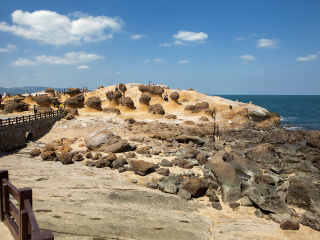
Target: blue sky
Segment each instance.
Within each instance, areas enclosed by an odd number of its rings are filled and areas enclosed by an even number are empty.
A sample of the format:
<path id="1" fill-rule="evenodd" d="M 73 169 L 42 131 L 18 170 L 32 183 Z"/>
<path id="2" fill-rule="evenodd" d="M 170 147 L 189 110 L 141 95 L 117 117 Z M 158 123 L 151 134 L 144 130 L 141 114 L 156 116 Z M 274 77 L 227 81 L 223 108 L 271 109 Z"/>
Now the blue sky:
<path id="1" fill-rule="evenodd" d="M 211 94 L 320 94 L 320 1 L 314 0 L 297 1 L 291 0 L 244 0 L 224 1 L 158 0 L 146 1 L 142 0 L 48 1 L 30 1 L 0 0 L 0 87 L 28 86 L 75 87 L 86 86 L 93 89 L 100 85 L 108 85 L 120 82 L 133 82 L 146 83 L 150 81 L 166 84 L 173 88 L 192 88 Z"/>

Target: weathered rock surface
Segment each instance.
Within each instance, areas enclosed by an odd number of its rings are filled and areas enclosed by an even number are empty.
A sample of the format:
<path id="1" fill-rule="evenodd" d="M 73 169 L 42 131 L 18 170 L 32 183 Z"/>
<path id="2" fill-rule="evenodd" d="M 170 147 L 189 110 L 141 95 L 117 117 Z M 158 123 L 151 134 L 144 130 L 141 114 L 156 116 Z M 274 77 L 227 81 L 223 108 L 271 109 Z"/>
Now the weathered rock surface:
<path id="1" fill-rule="evenodd" d="M 155 104 L 153 105 L 149 105 L 148 110 L 148 112 L 154 114 L 165 115 L 165 111 L 162 106 L 161 104 Z"/>
<path id="2" fill-rule="evenodd" d="M 98 110 L 102 110 L 101 107 L 101 99 L 98 97 L 94 96 L 89 98 L 88 98 L 85 103 L 86 106 L 90 108 L 92 108 Z"/>
<path id="3" fill-rule="evenodd" d="M 84 98 L 83 94 L 79 94 L 68 98 L 64 103 L 65 103 L 67 107 L 74 108 L 82 108 L 84 105 Z"/>
<path id="4" fill-rule="evenodd" d="M 155 167 L 153 163 L 146 162 L 142 160 L 131 160 L 130 163 L 135 174 L 139 175 L 144 176 L 154 171 Z"/>

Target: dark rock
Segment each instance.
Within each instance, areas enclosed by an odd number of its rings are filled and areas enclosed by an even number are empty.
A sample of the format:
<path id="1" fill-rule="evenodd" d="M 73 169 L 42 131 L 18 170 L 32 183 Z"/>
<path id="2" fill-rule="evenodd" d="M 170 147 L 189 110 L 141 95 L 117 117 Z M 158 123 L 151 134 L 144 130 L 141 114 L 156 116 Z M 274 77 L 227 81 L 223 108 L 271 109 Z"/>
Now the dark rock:
<path id="1" fill-rule="evenodd" d="M 108 100 L 118 104 L 119 103 L 119 99 L 122 97 L 122 93 L 119 91 L 108 91 L 106 94 L 106 96 Z"/>
<path id="2" fill-rule="evenodd" d="M 75 116 L 71 114 L 67 114 L 65 117 L 66 120 L 71 120 L 75 118 Z"/>
<path id="3" fill-rule="evenodd" d="M 211 206 L 216 209 L 218 210 L 222 210 L 222 206 L 221 206 L 220 202 L 211 202 Z"/>
<path id="4" fill-rule="evenodd" d="M 68 152 L 65 152 L 63 153 L 58 156 L 58 160 L 62 162 L 61 163 L 65 165 L 71 164 L 75 163 L 72 160 L 72 154 Z"/>
<path id="5" fill-rule="evenodd" d="M 122 173 L 126 171 L 127 170 L 123 167 L 119 167 L 118 170 L 119 173 Z"/>
<path id="6" fill-rule="evenodd" d="M 83 156 L 80 154 L 76 154 L 72 157 L 72 161 L 80 161 L 84 160 Z"/>
<path id="7" fill-rule="evenodd" d="M 320 231 L 320 212 L 305 212 L 300 218 L 300 223 L 304 225 L 308 226 L 315 230 Z"/>
<path id="8" fill-rule="evenodd" d="M 183 184 L 182 188 L 190 192 L 192 197 L 199 197 L 204 196 L 208 188 L 208 187 L 205 181 L 201 178 L 196 177 L 192 177 L 188 179 L 186 183 Z"/>
<path id="9" fill-rule="evenodd" d="M 102 158 L 102 154 L 101 153 L 97 153 L 93 156 L 92 160 L 100 160 L 98 159 Z"/>
<path id="10" fill-rule="evenodd" d="M 92 96 L 94 97 L 90 97 L 86 100 L 85 105 L 90 108 L 92 108 L 98 110 L 102 110 L 101 106 L 101 102 L 102 102 L 100 98 L 96 96 Z"/>
<path id="11" fill-rule="evenodd" d="M 130 152 L 126 153 L 126 158 L 135 158 L 137 155 L 133 152 Z"/>
<path id="12" fill-rule="evenodd" d="M 233 209 L 234 209 L 240 206 L 240 203 L 238 202 L 229 202 L 229 207 Z"/>
<path id="13" fill-rule="evenodd" d="M 207 158 L 207 154 L 201 153 L 200 152 L 197 156 L 197 160 L 200 165 L 203 165 L 207 163 L 208 162 Z"/>
<path id="14" fill-rule="evenodd" d="M 107 141 L 100 149 L 101 151 L 106 152 L 119 153 L 129 151 L 131 150 L 131 146 L 127 140 L 125 139 L 120 139 L 113 143 L 109 145 L 108 146 Z"/>
<path id="15" fill-rule="evenodd" d="M 216 192 L 212 189 L 208 189 L 206 192 L 206 196 L 210 197 L 209 198 L 209 201 L 212 202 L 220 202 L 220 201 L 217 195 L 216 196 Z"/>
<path id="16" fill-rule="evenodd" d="M 31 155 L 31 157 L 35 157 L 40 155 L 41 153 L 40 149 L 33 149 L 32 152 L 31 150 L 29 154 Z"/>
<path id="17" fill-rule="evenodd" d="M 120 105 L 125 106 L 131 109 L 136 109 L 136 108 L 133 101 L 130 97 L 123 97 L 125 98 L 121 98 L 119 101 Z"/>
<path id="18" fill-rule="evenodd" d="M 103 112 L 108 113 L 113 113 L 119 115 L 120 114 L 120 110 L 116 108 L 115 108 L 105 107 L 107 108 L 103 108 Z"/>
<path id="19" fill-rule="evenodd" d="M 131 162 L 130 163 L 135 174 L 142 176 L 144 176 L 154 171 L 155 167 L 156 166 L 152 163 L 146 162 L 142 160 L 131 160 Z"/>
<path id="20" fill-rule="evenodd" d="M 51 97 L 47 95 L 38 95 L 40 96 L 35 96 L 34 99 L 37 104 L 42 107 L 50 107 L 50 105 L 52 101 L 51 102 Z"/>
<path id="21" fill-rule="evenodd" d="M 191 193 L 188 191 L 181 188 L 180 188 L 177 195 L 182 198 L 186 200 L 190 200 L 191 198 Z"/>
<path id="22" fill-rule="evenodd" d="M 67 94 L 71 96 L 74 96 L 81 93 L 80 89 L 78 88 L 68 88 Z"/>
<path id="23" fill-rule="evenodd" d="M 177 116 L 173 114 L 169 114 L 165 116 L 165 118 L 170 119 L 177 119 Z"/>
<path id="24" fill-rule="evenodd" d="M 101 159 L 99 160 L 95 163 L 95 166 L 98 168 L 110 167 L 111 166 L 111 162 L 105 159 Z"/>
<path id="25" fill-rule="evenodd" d="M 247 157 L 251 160 L 255 162 L 259 166 L 266 169 L 270 169 L 271 166 L 281 166 L 281 161 L 274 148 L 271 144 L 267 143 L 265 143 L 259 145 L 252 150 L 247 151 Z"/>
<path id="26" fill-rule="evenodd" d="M 157 172 L 159 175 L 168 176 L 170 172 L 170 170 L 166 168 L 159 168 L 157 171 Z"/>
<path id="27" fill-rule="evenodd" d="M 93 157 L 92 153 L 91 152 L 87 152 L 89 153 L 86 153 L 85 157 L 89 159 L 92 159 Z"/>
<path id="28" fill-rule="evenodd" d="M 264 215 L 263 214 L 261 210 L 260 209 L 256 209 L 258 210 L 255 210 L 254 214 L 259 218 L 263 218 Z"/>
<path id="29" fill-rule="evenodd" d="M 112 162 L 112 166 L 115 170 L 116 169 L 120 167 L 123 167 L 126 163 L 127 165 L 127 160 L 124 158 L 117 158 L 116 160 Z"/>
<path id="30" fill-rule="evenodd" d="M 275 189 L 275 188 L 269 185 L 261 184 L 251 184 L 249 188 L 245 190 L 244 194 L 249 197 L 252 202 L 260 208 L 265 211 L 267 211 L 273 213 L 291 213 L 291 211 L 280 198 Z"/>
<path id="31" fill-rule="evenodd" d="M 116 160 L 117 158 L 116 154 L 112 153 L 109 153 L 108 155 L 104 157 L 104 159 L 109 161 L 112 162 Z"/>
<path id="32" fill-rule="evenodd" d="M 6 103 L 4 107 L 4 111 L 11 113 L 14 112 L 19 112 L 28 111 L 28 104 L 27 104 L 23 102 L 9 102 L 11 103 Z"/>
<path id="33" fill-rule="evenodd" d="M 178 100 L 180 96 L 178 92 L 172 92 L 170 95 L 170 99 L 175 102 L 178 103 Z"/>
<path id="34" fill-rule="evenodd" d="M 284 230 L 299 230 L 300 226 L 299 227 L 299 222 L 298 222 L 294 220 L 290 219 L 291 220 L 287 220 L 283 222 L 280 224 L 280 228 Z"/>
<path id="35" fill-rule="evenodd" d="M 78 110 L 73 108 L 69 109 L 66 109 L 65 111 L 68 116 L 70 114 L 75 116 L 78 115 L 79 115 Z"/>
<path id="36" fill-rule="evenodd" d="M 148 110 L 149 113 L 156 114 L 165 115 L 165 111 L 162 106 L 161 104 L 155 104 L 153 105 L 149 105 Z"/>
<path id="37" fill-rule="evenodd" d="M 148 148 L 149 147 L 144 146 L 146 147 L 140 147 L 136 149 L 136 152 L 139 154 L 150 154 L 150 152 Z"/>
<path id="38" fill-rule="evenodd" d="M 161 97 L 164 92 L 164 88 L 160 86 L 152 85 L 140 85 L 139 87 L 139 91 L 143 92 L 141 93 L 148 92 L 151 94 L 155 95 L 159 95 Z"/>
<path id="39" fill-rule="evenodd" d="M 160 161 L 160 166 L 165 167 L 172 167 L 172 165 L 171 161 L 170 161 L 166 159 L 162 159 L 161 163 Z"/>
<path id="40" fill-rule="evenodd" d="M 143 104 L 147 105 L 148 106 L 150 104 L 151 98 L 148 94 L 143 93 L 140 97 L 139 100 L 140 103 Z"/>
<path id="41" fill-rule="evenodd" d="M 77 95 L 76 95 L 67 99 L 64 103 L 65 103 L 67 107 L 74 108 L 82 108 L 84 105 L 84 98 L 83 94 L 79 94 Z"/>
<path id="42" fill-rule="evenodd" d="M 150 181 L 152 182 L 147 182 L 146 185 L 146 187 L 153 189 L 158 189 L 158 183 L 154 181 Z"/>

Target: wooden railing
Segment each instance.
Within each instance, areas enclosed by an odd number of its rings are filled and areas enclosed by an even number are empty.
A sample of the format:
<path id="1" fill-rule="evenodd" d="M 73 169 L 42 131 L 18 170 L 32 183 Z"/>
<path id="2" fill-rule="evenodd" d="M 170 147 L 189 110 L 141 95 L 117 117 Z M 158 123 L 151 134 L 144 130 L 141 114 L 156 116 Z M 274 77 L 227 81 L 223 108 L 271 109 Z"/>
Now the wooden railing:
<path id="1" fill-rule="evenodd" d="M 47 112 L 30 115 L 18 117 L 5 119 L 0 119 L 0 127 L 8 126 L 16 124 L 28 122 L 40 119 L 53 117 L 56 116 L 65 114 L 65 112 L 63 111 L 58 110 L 54 111 L 53 110 Z"/>
<path id="2" fill-rule="evenodd" d="M 54 240 L 54 237 L 51 231 L 47 230 L 40 230 L 32 209 L 32 188 L 24 188 L 18 189 L 9 181 L 8 170 L 0 170 L 0 201 L 1 221 L 5 222 L 15 240 Z M 18 203 L 18 208 L 10 199 L 11 195 Z"/>

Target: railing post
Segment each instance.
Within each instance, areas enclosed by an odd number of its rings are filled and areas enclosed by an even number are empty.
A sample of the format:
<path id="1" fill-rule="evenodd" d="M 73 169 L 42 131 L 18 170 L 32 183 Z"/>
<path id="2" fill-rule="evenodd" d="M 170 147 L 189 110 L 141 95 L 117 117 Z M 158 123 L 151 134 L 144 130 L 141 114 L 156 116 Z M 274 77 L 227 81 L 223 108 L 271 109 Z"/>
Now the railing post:
<path id="1" fill-rule="evenodd" d="M 18 118 L 17 116 L 16 118 L 16 124 L 18 124 L 19 123 Z"/>
<path id="2" fill-rule="evenodd" d="M 0 119 L 0 127 L 2 127 L 2 119 Z"/>
<path id="3" fill-rule="evenodd" d="M 8 170 L 0 170 L 0 207 L 1 221 L 4 221 L 4 203 L 3 186 L 3 179 L 7 179 L 8 181 Z"/>
<path id="4" fill-rule="evenodd" d="M 7 119 L 9 123 L 9 127 L 10 125 L 10 118 Z"/>
<path id="5" fill-rule="evenodd" d="M 29 230 L 28 222 L 23 215 L 25 214 L 24 210 L 26 210 L 24 200 L 29 200 L 29 201 L 32 207 L 32 189 L 30 188 L 22 188 L 20 189 L 19 190 L 18 202 L 19 208 L 20 221 L 19 224 L 19 232 L 20 240 L 27 240 L 28 236 L 28 228 Z"/>

